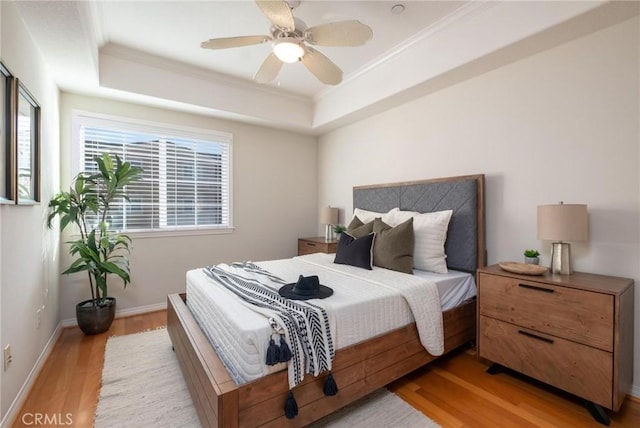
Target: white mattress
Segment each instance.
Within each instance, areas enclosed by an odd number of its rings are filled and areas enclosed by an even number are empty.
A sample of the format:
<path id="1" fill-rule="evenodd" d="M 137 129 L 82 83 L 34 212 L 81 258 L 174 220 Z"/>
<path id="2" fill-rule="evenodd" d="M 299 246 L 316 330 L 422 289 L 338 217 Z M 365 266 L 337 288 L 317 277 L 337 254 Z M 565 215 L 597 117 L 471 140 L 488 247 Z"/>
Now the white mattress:
<path id="1" fill-rule="evenodd" d="M 414 270 L 413 274 L 417 276 L 431 280 L 435 282 L 438 291 L 442 312 L 456 307 L 472 298 L 476 296 L 477 292 L 474 276 L 464 272 L 450 270 L 445 274 L 441 274 L 418 270 Z"/>
<path id="2" fill-rule="evenodd" d="M 349 266 L 331 264 L 334 255 L 314 254 L 290 259 L 262 262 L 256 264 L 289 282 L 294 282 L 299 275 L 319 275 L 322 284 L 331 287 L 335 294 L 329 299 L 312 301 L 323 306 L 330 315 L 332 334 L 337 349 L 341 349 L 414 322 L 414 317 L 405 298 L 394 289 L 376 284 L 381 280 L 406 281 L 430 287 L 436 287 L 442 306 L 448 309 L 475 295 L 475 284 L 471 275 L 452 271 L 447 274 L 434 274 L 418 271 L 412 276 L 379 268 L 369 271 Z M 285 364 L 270 366 L 264 364 L 268 340 L 272 331 L 265 317 L 247 308 L 225 289 L 217 286 L 201 269 L 187 271 L 187 304 L 201 328 L 218 353 L 236 383 L 242 384 L 286 368 Z"/>

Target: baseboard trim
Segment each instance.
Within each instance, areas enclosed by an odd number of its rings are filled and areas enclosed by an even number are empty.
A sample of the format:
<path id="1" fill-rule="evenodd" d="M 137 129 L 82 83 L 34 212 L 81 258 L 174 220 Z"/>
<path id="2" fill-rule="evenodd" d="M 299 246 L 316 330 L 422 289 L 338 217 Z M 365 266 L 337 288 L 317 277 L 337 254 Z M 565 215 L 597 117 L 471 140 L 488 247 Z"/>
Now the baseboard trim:
<path id="1" fill-rule="evenodd" d="M 640 385 L 632 385 L 629 395 L 635 399 L 636 401 L 640 402 Z"/>
<path id="2" fill-rule="evenodd" d="M 25 400 L 42 368 L 50 355 L 64 328 L 77 326 L 76 318 L 63 320 L 59 323 L 49 339 L 20 390 L 0 423 L 0 428 L 8 428 L 12 426 Z M 159 304 L 149 305 L 125 309 L 116 312 L 116 318 L 120 318 L 138 315 L 167 309 L 167 302 Z"/>
<path id="3" fill-rule="evenodd" d="M 0 428 L 7 428 L 13 425 L 15 419 L 34 383 L 62 333 L 63 329 L 62 323 L 59 323 L 50 337 L 32 369 L 26 379 L 5 415 L 0 424 Z"/>
<path id="4" fill-rule="evenodd" d="M 154 312 L 167 309 L 167 303 L 166 302 L 162 303 L 142 306 L 120 310 L 116 311 L 116 318 L 121 318 L 138 315 L 146 313 Z M 67 319 L 60 321 L 63 328 L 73 327 L 77 327 L 77 322 L 75 318 Z"/>

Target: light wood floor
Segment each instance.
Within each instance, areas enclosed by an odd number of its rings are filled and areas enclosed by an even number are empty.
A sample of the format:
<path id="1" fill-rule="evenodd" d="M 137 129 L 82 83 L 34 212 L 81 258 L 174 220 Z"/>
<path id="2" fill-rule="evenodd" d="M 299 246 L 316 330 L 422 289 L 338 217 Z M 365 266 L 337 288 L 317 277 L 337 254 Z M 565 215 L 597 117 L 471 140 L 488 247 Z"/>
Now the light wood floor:
<path id="1" fill-rule="evenodd" d="M 390 385 L 391 390 L 444 427 L 471 427 L 478 428 L 515 427 L 519 428 L 532 427 L 605 427 L 593 419 L 580 399 L 526 377 L 513 372 L 490 375 L 484 371 L 490 366 L 490 362 L 482 360 L 475 356 L 475 350 L 470 349 L 457 351 L 418 370 Z M 610 413 L 611 421 L 610 427 L 640 427 L 640 401 L 632 397 L 627 397 L 620 411 L 616 414 Z"/>
<path id="2" fill-rule="evenodd" d="M 70 414 L 74 427 L 92 427 L 100 389 L 102 368 L 104 363 L 104 352 L 107 339 L 112 336 L 129 334 L 166 326 L 166 310 L 142 315 L 116 319 L 108 332 L 93 336 L 86 336 L 77 328 L 69 328 L 64 330 L 46 362 L 15 421 L 12 427 L 31 427 L 38 426 L 33 423 L 35 414 L 45 414 L 52 418 L 58 418 L 66 423 L 66 415 Z"/>
<path id="3" fill-rule="evenodd" d="M 444 427 L 599 427 L 603 426 L 594 421 L 578 399 L 516 375 L 500 374 L 492 376 L 484 373 L 489 364 L 476 358 L 472 350 L 459 351 L 409 375 L 391 385 L 390 389 Z M 156 328 L 166 325 L 166 311 L 161 311 L 142 315 L 117 319 L 107 333 L 87 337 L 76 328 L 65 329 L 44 366 L 12 427 L 33 427 L 33 419 L 21 420 L 22 415 L 43 414 L 66 416 L 71 413 L 74 427 L 91 427 L 98 399 L 106 339 L 111 336 L 129 334 Z M 640 401 L 627 398 L 620 412 L 612 416 L 611 427 L 640 427 Z"/>

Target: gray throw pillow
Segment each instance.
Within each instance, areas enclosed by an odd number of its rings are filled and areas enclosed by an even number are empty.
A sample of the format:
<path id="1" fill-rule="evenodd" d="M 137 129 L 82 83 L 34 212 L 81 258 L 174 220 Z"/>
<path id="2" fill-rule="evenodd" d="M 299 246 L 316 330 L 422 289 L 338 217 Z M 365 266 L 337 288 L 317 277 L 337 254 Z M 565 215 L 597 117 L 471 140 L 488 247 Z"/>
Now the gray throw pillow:
<path id="1" fill-rule="evenodd" d="M 365 236 L 373 232 L 373 221 L 365 224 L 356 216 L 354 217 L 347 227 L 346 232 L 355 238 L 360 238 Z"/>
<path id="2" fill-rule="evenodd" d="M 373 264 L 377 266 L 409 274 L 413 274 L 413 256 L 414 240 L 413 217 L 395 227 L 392 227 L 383 222 L 380 218 L 376 218 L 373 223 L 373 230 L 376 236 L 374 247 L 374 253 Z"/>

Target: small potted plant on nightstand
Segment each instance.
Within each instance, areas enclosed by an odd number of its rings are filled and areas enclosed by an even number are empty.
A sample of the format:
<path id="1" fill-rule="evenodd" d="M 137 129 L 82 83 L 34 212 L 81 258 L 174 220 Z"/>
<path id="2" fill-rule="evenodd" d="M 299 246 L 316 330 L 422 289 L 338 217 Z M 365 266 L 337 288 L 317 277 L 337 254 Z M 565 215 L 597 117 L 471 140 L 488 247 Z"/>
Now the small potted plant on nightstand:
<path id="1" fill-rule="evenodd" d="M 343 225 L 342 225 L 339 224 L 334 226 L 335 239 L 338 240 L 340 240 L 341 234 L 346 231 L 346 227 Z"/>
<path id="2" fill-rule="evenodd" d="M 539 257 L 540 253 L 536 250 L 530 249 L 526 249 L 524 252 L 524 257 L 525 263 L 538 265 L 539 263 Z"/>

